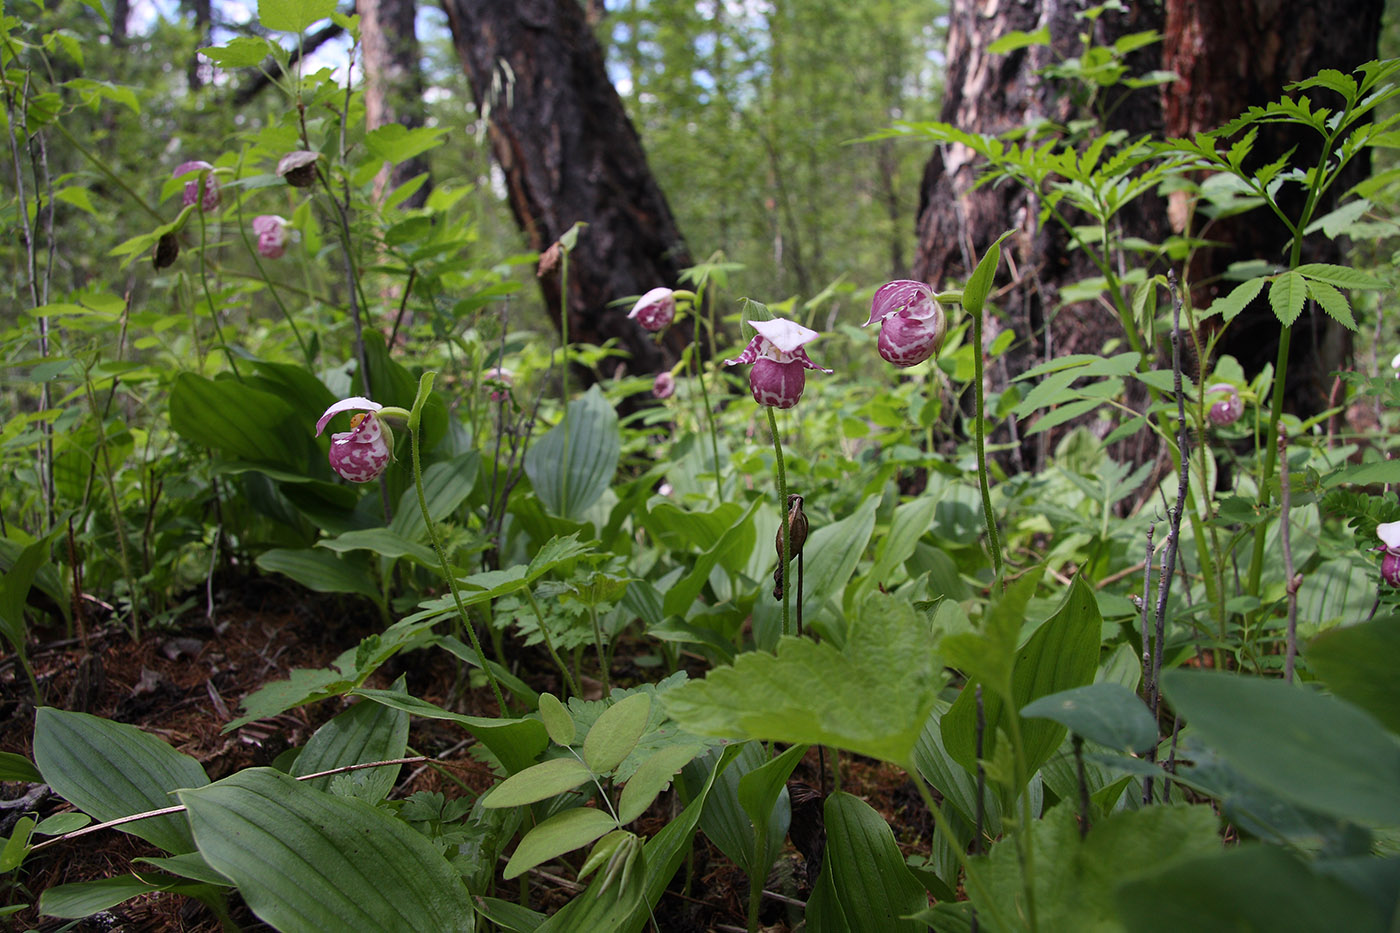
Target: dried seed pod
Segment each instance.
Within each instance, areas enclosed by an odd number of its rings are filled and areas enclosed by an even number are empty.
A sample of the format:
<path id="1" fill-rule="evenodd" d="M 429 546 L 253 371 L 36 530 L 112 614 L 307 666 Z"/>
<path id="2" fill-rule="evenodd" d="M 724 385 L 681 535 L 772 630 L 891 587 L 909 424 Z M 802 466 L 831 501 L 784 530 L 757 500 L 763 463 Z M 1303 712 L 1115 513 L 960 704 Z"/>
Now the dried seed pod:
<path id="1" fill-rule="evenodd" d="M 809 532 L 809 523 L 802 508 L 803 496 L 793 494 L 788 496 L 789 511 L 785 521 L 790 529 L 790 559 L 798 557 L 801 553 Z M 775 536 L 775 548 L 779 564 L 774 574 L 775 587 L 774 592 L 775 599 L 782 599 L 783 565 L 783 529 L 781 524 Z"/>

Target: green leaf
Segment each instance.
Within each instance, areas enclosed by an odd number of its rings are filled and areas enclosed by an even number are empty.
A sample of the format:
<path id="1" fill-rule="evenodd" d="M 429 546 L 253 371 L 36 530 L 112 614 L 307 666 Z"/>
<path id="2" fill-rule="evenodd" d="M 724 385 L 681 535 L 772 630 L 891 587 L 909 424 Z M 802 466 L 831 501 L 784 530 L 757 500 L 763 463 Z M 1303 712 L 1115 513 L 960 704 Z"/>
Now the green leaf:
<path id="1" fill-rule="evenodd" d="M 77 919 L 84 918 L 108 909 L 136 896 L 166 890 L 169 885 L 147 882 L 133 874 L 90 881 L 56 885 L 45 890 L 40 897 L 39 910 L 42 915 L 66 919 Z"/>
<path id="2" fill-rule="evenodd" d="M 8 873 L 19 867 L 30 850 L 30 841 L 36 829 L 35 820 L 29 816 L 22 816 L 16 821 L 12 832 L 0 848 L 0 874 Z M 81 814 L 70 814 L 79 817 L 86 821 L 87 817 Z"/>
<path id="3" fill-rule="evenodd" d="M 1051 694 L 1092 683 L 1097 668 L 1102 622 L 1095 594 L 1081 576 L 1074 579 L 1060 607 L 1015 654 L 1011 674 L 1009 699 L 988 680 L 989 689 L 984 695 L 985 730 L 983 738 L 983 759 L 994 758 L 999 730 L 1011 735 L 1009 718 L 1032 701 Z M 983 679 L 969 673 L 969 680 L 942 721 L 942 736 L 948 752 L 972 773 L 976 771 L 976 708 L 974 684 Z M 1015 777 L 1018 792 L 1045 761 L 1049 759 L 1064 739 L 1066 728 L 1055 721 L 1021 719 L 1020 730 L 1022 734 L 1025 772 Z"/>
<path id="4" fill-rule="evenodd" d="M 902 919 L 928 906 L 924 888 L 908 869 L 889 827 L 877 811 L 860 799 L 845 792 L 835 792 L 827 798 L 824 807 L 827 843 L 822 872 L 830 871 L 832 885 L 852 933 L 918 933 L 925 927 L 917 921 Z"/>
<path id="5" fill-rule="evenodd" d="M 1000 244 L 1017 231 L 1013 229 L 1005 232 L 989 247 L 980 260 L 964 287 L 962 301 L 963 306 L 970 315 L 981 315 L 987 297 L 991 291 L 1000 259 Z"/>
<path id="6" fill-rule="evenodd" d="M 332 551 L 338 554 L 358 550 L 369 551 L 381 557 L 393 559 L 409 556 L 424 566 L 437 568 L 438 562 L 436 556 L 430 547 L 404 538 L 387 528 L 371 528 L 348 531 L 333 538 L 324 538 L 316 542 L 316 546 Z M 417 510 L 416 501 L 413 508 Z"/>
<path id="7" fill-rule="evenodd" d="M 1298 274 L 1310 279 L 1327 283 L 1338 287 L 1371 290 L 1382 290 L 1390 287 L 1386 282 L 1360 270 L 1351 267 L 1324 263 L 1309 263 L 1298 266 L 1294 271 Z"/>
<path id="8" fill-rule="evenodd" d="M 586 765 L 571 757 L 548 760 L 515 773 L 491 790 L 481 801 L 482 806 L 488 808 L 504 808 L 533 803 L 551 798 L 568 791 L 590 780 L 593 774 Z"/>
<path id="9" fill-rule="evenodd" d="M 1202 857 L 1132 880 L 1118 889 L 1117 902 L 1121 920 L 1135 933 L 1237 933 L 1241 931 L 1279 931 L 1345 930 L 1349 933 L 1378 933 L 1389 928 L 1366 898 L 1336 880 L 1318 875 L 1278 847 L 1247 843 L 1222 853 Z"/>
<path id="10" fill-rule="evenodd" d="M 432 521 L 438 522 L 448 518 L 469 497 L 478 476 L 480 455 L 477 451 L 470 451 L 449 461 L 434 463 L 423 470 L 424 495 Z M 428 536 L 415 490 L 411 487 L 403 493 L 388 529 L 403 538 L 413 541 L 422 541 Z"/>
<path id="11" fill-rule="evenodd" d="M 755 535 L 754 516 L 762 501 L 755 498 L 713 541 L 703 553 L 689 561 L 690 571 L 668 589 L 663 598 L 662 611 L 666 616 L 685 615 L 701 591 L 708 582 L 712 571 L 716 565 L 743 550 L 745 557 L 753 551 Z M 675 514 L 668 511 L 661 514 Z"/>
<path id="12" fill-rule="evenodd" d="M 700 817 L 699 828 L 727 858 L 752 876 L 756 849 L 753 823 L 739 799 L 739 784 L 746 775 L 762 767 L 770 760 L 764 746 L 755 740 L 728 746 L 724 749 L 714 748 L 685 769 L 685 786 L 694 786 L 713 771 L 715 764 L 723 759 L 729 762 L 715 778 L 704 811 Z M 778 851 L 790 825 L 790 801 L 785 791 L 780 793 L 764 822 L 768 829 L 765 845 L 769 851 Z"/>
<path id="13" fill-rule="evenodd" d="M 212 868 L 233 881 L 256 916 L 284 933 L 320 933 L 327 930 L 399 930 L 472 931 L 475 922 L 470 897 L 458 873 L 432 842 L 400 820 L 363 801 L 325 794 L 271 768 L 250 768 L 200 789 L 180 791 L 199 849 Z"/>
<path id="14" fill-rule="evenodd" d="M 1308 293 L 1329 316 L 1353 331 L 1358 330 L 1350 305 L 1345 295 L 1329 284 L 1317 281 L 1308 281 L 1307 286 Z"/>
<path id="15" fill-rule="evenodd" d="M 891 577 L 914 553 L 920 539 L 931 527 L 940 499 L 932 495 L 924 495 L 896 507 L 888 534 L 882 536 L 877 546 L 874 564 L 869 572 L 860 578 L 855 597 L 858 603 L 876 586 L 891 582 Z"/>
<path id="16" fill-rule="evenodd" d="M 585 738 L 583 748 L 584 761 L 593 772 L 603 774 L 613 770 L 630 754 L 645 730 L 651 710 L 651 697 L 643 692 L 623 698 L 603 712 L 589 730 Z"/>
<path id="17" fill-rule="evenodd" d="M 441 145 L 445 129 L 428 127 L 410 128 L 392 121 L 365 135 L 366 148 L 375 159 L 397 164 L 413 158 Z"/>
<path id="18" fill-rule="evenodd" d="M 377 689 L 360 688 L 353 691 L 355 695 L 363 696 L 389 707 L 402 710 L 414 716 L 455 722 L 467 729 L 489 748 L 511 774 L 532 766 L 536 757 L 548 745 L 548 737 L 544 727 L 537 719 L 498 719 L 470 716 L 451 712 L 426 701 L 407 694 Z"/>
<path id="19" fill-rule="evenodd" d="M 1229 324 L 1260 292 L 1268 280 L 1263 277 L 1248 280 L 1234 288 L 1228 295 L 1215 299 L 1206 311 L 1204 316 L 1208 317 L 1217 313 L 1222 314 L 1225 322 Z"/>
<path id="20" fill-rule="evenodd" d="M 1020 712 L 1023 718 L 1043 718 L 1053 720 L 1086 739 L 1119 751 L 1144 753 L 1157 745 L 1158 733 L 1156 723 L 1143 701 L 1133 692 L 1119 684 L 1106 682 L 1088 685 L 1044 696 L 1022 708 Z"/>
<path id="21" fill-rule="evenodd" d="M 174 805 L 170 793 L 178 789 L 206 785 L 209 779 L 198 762 L 133 726 L 116 723 L 85 714 L 44 707 L 37 710 L 33 746 L 36 763 L 44 779 L 59 795 L 101 822 Z M 128 823 L 118 827 L 172 853 L 192 852 L 195 845 L 185 818 L 177 813 Z"/>
<path id="22" fill-rule="evenodd" d="M 737 798 L 752 827 L 752 838 L 765 841 L 763 847 L 745 867 L 750 876 L 758 874 L 766 878 L 781 845 L 781 840 L 790 824 L 790 802 L 785 800 L 780 803 L 780 798 L 787 797 L 787 781 L 807 750 L 807 745 L 794 745 L 781 754 L 744 774 L 738 779 Z M 774 821 L 775 813 L 780 818 Z M 775 822 L 782 824 L 774 827 Z"/>
<path id="23" fill-rule="evenodd" d="M 60 836 L 77 830 L 92 823 L 92 819 L 89 815 L 73 811 L 68 811 L 54 814 L 38 823 L 34 828 L 34 834 L 41 835 Z"/>
<path id="24" fill-rule="evenodd" d="M 504 880 L 510 880 L 546 861 L 589 844 L 610 830 L 618 828 L 617 820 L 602 810 L 580 807 L 564 811 L 538 824 L 523 837 L 503 872 Z"/>
<path id="25" fill-rule="evenodd" d="M 805 566 L 803 596 L 807 613 L 812 615 L 829 600 L 834 601 L 851 576 L 864 553 L 874 529 L 879 498 L 873 495 L 866 498 L 856 510 L 841 520 L 828 525 L 813 528 L 804 547 Z M 795 579 L 796 560 L 794 561 L 789 579 Z"/>
<path id="26" fill-rule="evenodd" d="M 559 699 L 549 692 L 539 696 L 539 712 L 551 740 L 560 746 L 569 746 L 573 744 L 576 732 L 575 725 L 572 717 Z"/>
<path id="27" fill-rule="evenodd" d="M 550 512 L 562 518 L 576 519 L 600 498 L 610 483 L 615 472 L 621 449 L 617 415 L 595 384 L 582 398 L 569 403 L 567 422 L 561 422 L 533 444 L 526 453 L 524 467 L 536 494 Z"/>
<path id="28" fill-rule="evenodd" d="M 280 397 L 230 379 L 210 380 L 189 372 L 182 372 L 176 378 L 170 394 L 169 411 L 171 427 L 185 439 L 199 446 L 213 448 L 233 459 L 278 466 L 301 473 L 308 473 L 307 463 L 318 464 L 315 474 L 325 472 L 319 468 L 322 459 L 312 441 L 310 425 L 299 421 L 293 408 Z"/>
<path id="29" fill-rule="evenodd" d="M 1163 675 L 1163 688 L 1166 696 L 1197 734 L 1245 777 L 1282 796 L 1316 810 L 1355 821 L 1362 825 L 1400 826 L 1400 798 L 1393 792 L 1400 778 L 1400 743 L 1366 712 L 1342 700 L 1279 681 L 1176 669 Z"/>
<path id="30" fill-rule="evenodd" d="M 643 760 L 624 787 L 618 802 L 618 818 L 620 823 L 625 825 L 640 817 L 657 797 L 671 782 L 677 772 L 705 749 L 699 744 L 665 747 Z"/>
<path id="31" fill-rule="evenodd" d="M 1307 295 L 1306 280 L 1296 272 L 1286 272 L 1274 280 L 1270 287 L 1268 297 L 1272 308 L 1277 318 L 1283 326 L 1291 326 L 1301 313 Z"/>
<path id="32" fill-rule="evenodd" d="M 259 0 L 258 5 L 259 21 L 263 27 L 270 30 L 297 33 L 305 31 L 309 26 L 318 21 L 330 17 L 336 10 L 336 0 Z"/>
<path id="33" fill-rule="evenodd" d="M 1304 651 L 1308 666 L 1333 693 L 1371 713 L 1394 733 L 1400 733 L 1400 682 L 1394 675 L 1400 668 L 1400 618 L 1391 616 L 1356 625 L 1332 629 L 1316 637 Z"/>
<path id="34" fill-rule="evenodd" d="M 273 53 L 269 41 L 259 36 L 237 36 L 225 45 L 198 49 L 199 53 L 223 68 L 239 68 L 257 66 L 267 57 Z"/>
<path id="35" fill-rule="evenodd" d="M 49 558 L 50 546 L 62 529 L 55 528 L 48 536 L 35 540 L 23 548 L 0 580 L 0 631 L 10 643 L 26 674 L 33 677 L 27 651 L 28 631 L 24 616 L 26 603 L 35 577 Z"/>
<path id="36" fill-rule="evenodd" d="M 754 651 L 740 655 L 732 667 L 715 668 L 703 681 L 692 681 L 668 692 L 662 700 L 668 712 L 680 727 L 695 734 L 742 739 L 769 739 L 791 743 L 832 745 L 892 762 L 906 761 L 933 704 L 943 676 L 925 623 L 921 623 L 907 603 L 887 594 L 872 594 L 853 621 L 844 649 L 802 638 L 786 637 L 780 641 L 776 656 Z"/>
<path id="37" fill-rule="evenodd" d="M 1052 40 L 1048 26 L 1031 33 L 1018 30 L 1009 32 L 997 39 L 988 46 L 986 52 L 991 55 L 1001 55 L 1027 47 L 1037 45 L 1049 45 Z"/>
<path id="38" fill-rule="evenodd" d="M 298 777 L 352 765 L 401 758 L 405 754 L 409 728 L 409 717 L 406 712 L 368 701 L 362 701 L 339 714 L 316 731 L 296 759 L 291 770 L 293 776 Z M 376 803 L 386 798 L 396 783 L 401 765 L 392 765 L 355 772 L 360 787 L 354 796 L 369 803 Z M 328 776 L 308 782 L 320 790 L 330 791 L 336 776 Z M 407 695 L 401 678 L 394 689 Z"/>
<path id="39" fill-rule="evenodd" d="M 356 593 L 378 601 L 382 596 L 371 577 L 367 563 L 358 554 L 346 559 L 316 548 L 272 548 L 258 555 L 255 561 L 261 570 L 285 574 L 305 587 L 319 592 L 342 593 Z"/>

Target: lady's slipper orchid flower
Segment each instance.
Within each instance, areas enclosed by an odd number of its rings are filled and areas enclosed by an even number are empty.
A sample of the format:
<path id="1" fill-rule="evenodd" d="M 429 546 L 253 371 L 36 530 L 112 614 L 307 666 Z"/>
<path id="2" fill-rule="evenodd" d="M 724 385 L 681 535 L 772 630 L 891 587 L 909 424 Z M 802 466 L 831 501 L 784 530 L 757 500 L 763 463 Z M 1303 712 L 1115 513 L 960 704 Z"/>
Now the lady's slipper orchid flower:
<path id="1" fill-rule="evenodd" d="M 803 346 L 820 336 L 817 332 L 789 320 L 777 318 L 770 320 L 749 322 L 758 333 L 739 356 L 725 361 L 725 365 L 753 363 L 750 378 L 751 393 L 758 404 L 781 409 L 793 408 L 800 399 L 805 385 L 805 368 L 829 373 L 833 371 L 818 366 L 809 359 Z"/>
<path id="2" fill-rule="evenodd" d="M 212 212 L 220 205 L 220 191 L 213 173 L 213 165 L 204 161 L 190 161 L 181 164 L 175 168 L 172 177 L 176 178 L 198 172 L 198 176 L 186 183 L 183 194 L 183 207 L 201 203 L 202 190 L 202 210 Z"/>
<path id="3" fill-rule="evenodd" d="M 1237 390 L 1230 383 L 1218 383 L 1210 386 L 1207 390 L 1207 394 L 1214 395 L 1220 393 L 1225 393 L 1226 397 L 1215 402 L 1210 406 L 1207 416 L 1213 425 L 1220 426 L 1227 426 L 1238 420 L 1243 412 L 1243 404 Z"/>
<path id="4" fill-rule="evenodd" d="M 636 319 L 645 330 L 655 332 L 662 330 L 674 320 L 676 309 L 675 291 L 669 288 L 659 287 L 650 290 L 639 299 L 629 314 L 629 319 Z"/>
<path id="5" fill-rule="evenodd" d="M 1384 547 L 1377 549 L 1384 551 L 1381 572 L 1383 580 L 1388 584 L 1394 587 L 1400 587 L 1400 521 L 1378 524 L 1377 533 Z"/>
<path id="6" fill-rule="evenodd" d="M 482 374 L 483 383 L 489 388 L 489 401 L 498 402 L 508 399 L 510 390 L 514 383 L 514 373 L 510 370 L 500 367 L 493 367 Z"/>
<path id="7" fill-rule="evenodd" d="M 339 475 L 350 482 L 367 483 L 380 476 L 393 458 L 392 449 L 392 432 L 376 413 L 389 411 L 380 404 L 363 397 L 352 397 L 336 402 L 325 411 L 317 423 L 317 437 L 321 434 L 332 417 L 341 412 L 348 411 L 358 412 L 351 418 L 351 431 L 332 434 L 329 456 L 330 465 Z M 395 414 L 402 409 L 394 409 Z"/>
<path id="8" fill-rule="evenodd" d="M 910 367 L 929 359 L 941 348 L 946 331 L 946 317 L 932 288 L 924 282 L 909 280 L 896 280 L 880 287 L 873 297 L 870 318 L 863 327 L 880 321 L 881 330 L 877 345 L 881 357 L 898 367 Z"/>
<path id="9" fill-rule="evenodd" d="M 310 187 L 316 180 L 316 164 L 320 157 L 318 152 L 301 150 L 288 153 L 280 159 L 275 173 L 293 187 Z"/>
<path id="10" fill-rule="evenodd" d="M 652 391 L 655 398 L 662 400 L 669 398 L 674 394 L 676 387 L 675 377 L 669 372 L 665 371 L 656 375 L 654 382 Z"/>
<path id="11" fill-rule="evenodd" d="M 252 222 L 252 229 L 257 238 L 257 250 L 260 255 L 268 259 L 277 259 L 284 255 L 290 223 L 280 216 L 274 215 L 258 215 Z"/>

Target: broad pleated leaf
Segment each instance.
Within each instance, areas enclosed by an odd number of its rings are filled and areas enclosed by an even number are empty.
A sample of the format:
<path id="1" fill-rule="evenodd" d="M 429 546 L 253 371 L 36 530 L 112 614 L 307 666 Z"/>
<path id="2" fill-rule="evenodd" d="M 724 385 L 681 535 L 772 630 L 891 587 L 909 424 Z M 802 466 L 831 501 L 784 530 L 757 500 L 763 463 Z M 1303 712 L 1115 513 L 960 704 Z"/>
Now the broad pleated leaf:
<path id="1" fill-rule="evenodd" d="M 200 852 L 213 868 L 234 882 L 256 915 L 283 933 L 323 933 L 328 930 L 426 930 L 467 933 L 474 928 L 474 911 L 460 875 L 429 840 L 389 814 L 359 800 L 331 796 L 270 768 L 251 768 L 200 789 L 181 791 Z"/>
<path id="2" fill-rule="evenodd" d="M 1305 654 L 1308 664 L 1332 692 L 1374 715 L 1393 733 L 1400 733 L 1400 681 L 1396 675 L 1400 668 L 1400 618 L 1389 616 L 1359 625 L 1333 629 L 1316 637 L 1307 648 Z"/>
<path id="3" fill-rule="evenodd" d="M 564 422 L 557 424 L 531 446 L 525 456 L 524 467 L 536 494 L 550 512 L 563 518 L 576 519 L 602 496 L 614 474 L 621 449 L 617 415 L 595 385 L 581 398 L 568 404 L 567 439 Z"/>
<path id="4" fill-rule="evenodd" d="M 352 765 L 401 758 L 405 755 L 410 719 L 406 712 L 368 701 L 361 701 L 338 715 L 317 730 L 294 762 L 291 773 L 297 777 Z M 358 788 L 355 796 L 368 802 L 376 802 L 387 797 L 397 781 L 401 766 L 394 765 L 367 769 L 354 773 Z M 329 791 L 335 776 L 327 776 L 309 782 L 320 790 Z M 396 692 L 403 692 L 402 681 L 396 685 Z"/>
<path id="5" fill-rule="evenodd" d="M 363 696 L 389 707 L 403 711 L 413 716 L 456 722 L 474 735 L 494 753 L 511 774 L 530 766 L 548 743 L 548 736 L 542 723 L 534 719 L 500 719 L 470 716 L 452 712 L 410 695 L 378 689 L 361 688 L 353 691 L 355 695 Z"/>
<path id="6" fill-rule="evenodd" d="M 1400 826 L 1400 797 L 1394 790 L 1400 783 L 1400 742 L 1366 711 L 1343 700 L 1280 681 L 1177 669 L 1163 675 L 1164 694 L 1196 733 L 1241 774 L 1265 788 L 1308 807 L 1365 825 Z"/>
<path id="7" fill-rule="evenodd" d="M 90 715 L 44 707 L 36 713 L 34 756 L 44 780 L 61 796 L 101 822 L 177 804 L 171 793 L 178 789 L 204 786 L 210 782 L 200 763 L 131 725 L 116 723 Z M 118 827 L 171 853 L 191 852 L 196 848 L 184 815 L 174 814 L 137 821 Z"/>
<path id="8" fill-rule="evenodd" d="M 1084 738 L 1119 751 L 1146 752 L 1156 744 L 1158 736 L 1157 726 L 1144 702 L 1132 691 L 1116 683 L 1098 683 L 1063 691 L 1045 696 L 1027 705 L 1020 711 L 1023 718 L 1042 718 L 1055 721 Z"/>
<path id="9" fill-rule="evenodd" d="M 327 551 L 314 548 L 272 548 L 257 555 L 256 562 L 262 570 L 285 574 L 304 586 L 317 592 L 348 593 L 363 595 L 376 600 L 381 597 L 369 572 L 368 565 L 362 554 L 351 554 L 343 557 Z"/>
<path id="10" fill-rule="evenodd" d="M 824 873 L 829 865 L 832 886 L 851 933 L 921 933 L 924 924 L 902 918 L 926 908 L 927 899 L 924 889 L 907 867 L 888 824 L 872 807 L 850 793 L 836 792 L 827 798 L 824 808 L 827 837 Z"/>

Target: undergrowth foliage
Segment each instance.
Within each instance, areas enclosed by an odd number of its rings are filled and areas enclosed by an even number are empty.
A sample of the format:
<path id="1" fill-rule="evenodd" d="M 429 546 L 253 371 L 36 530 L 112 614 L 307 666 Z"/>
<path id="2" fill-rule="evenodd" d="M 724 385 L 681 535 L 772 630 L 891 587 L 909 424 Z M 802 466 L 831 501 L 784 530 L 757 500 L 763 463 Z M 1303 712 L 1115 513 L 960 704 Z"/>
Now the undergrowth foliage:
<path id="1" fill-rule="evenodd" d="M 0 320 L 8 370 L 0 500 L 0 627 L 34 698 L 33 758 L 0 754 L 0 779 L 46 783 L 73 808 L 39 822 L 26 814 L 0 849 L 11 911 L 77 919 L 154 891 L 197 898 L 232 929 L 235 898 L 277 930 L 637 931 L 656 926 L 655 905 L 683 874 L 701 834 L 748 877 L 750 931 L 791 828 L 809 877 L 781 902 L 809 930 L 1178 930 L 1225 921 L 1246 928 L 1390 930 L 1400 902 L 1394 847 L 1400 822 L 1400 614 L 1381 572 L 1388 525 L 1400 519 L 1385 438 L 1334 431 L 1336 409 L 1302 421 L 1282 406 L 1290 337 L 1307 314 L 1396 337 L 1378 322 L 1395 270 L 1301 262 L 1309 237 L 1390 235 L 1391 173 L 1375 176 L 1318 217 L 1319 199 L 1367 148 L 1394 146 L 1400 60 L 1314 76 L 1212 133 L 1166 141 L 1095 130 L 984 138 L 945 124 L 902 124 L 880 135 L 964 145 L 983 159 L 988 183 L 1023 184 L 1102 274 L 1080 288 L 1113 306 L 1122 326 L 1100 353 L 1049 359 L 984 398 L 984 365 L 1026 334 L 984 339 L 1002 242 L 989 243 L 968 282 L 940 294 L 920 282 L 868 283 L 770 303 L 725 295 L 731 266 L 717 259 L 616 309 L 650 331 L 684 327 L 695 350 L 662 380 L 602 378 L 612 347 L 556 345 L 511 317 L 512 270 L 473 261 L 474 222 L 451 185 L 438 183 L 422 208 L 403 207 L 424 178 L 376 195 L 381 170 L 442 145 L 440 129 L 367 128 L 360 91 L 290 61 L 310 26 L 331 17 L 353 37 L 359 24 L 326 0 L 263 0 L 258 15 L 267 33 L 200 50 L 220 70 L 274 68 L 285 107 L 212 150 L 152 160 L 145 177 L 120 176 L 91 139 L 94 114 L 125 107 L 118 133 L 162 124 L 136 89 L 80 77 L 83 45 L 45 18 L 0 18 L 15 312 Z M 299 670 L 248 695 L 226 731 L 334 697 L 356 699 L 292 753 L 212 782 L 200 763 L 139 728 L 53 707 L 26 650 L 55 626 L 82 638 L 99 613 L 131 634 L 178 628 L 212 576 L 251 568 L 374 605 L 383 627 L 324 668 Z M 1189 193 L 1199 218 L 1268 210 L 1294 233 L 1288 256 L 1263 256 L 1211 307 L 1195 308 L 1177 275 L 1202 240 L 1191 231 L 1145 251 L 1114 232 L 1120 209 L 1167 186 Z M 401 789 L 413 720 L 436 719 L 460 731 L 498 780 L 480 796 Z M 160 850 L 123 876 L 29 892 L 26 862 L 55 847 L 92 846 L 119 830 Z M 911 855 L 851 780 L 852 755 L 906 771 L 936 829 Z M 1263 295 L 1282 336 L 1277 366 L 1250 377 L 1214 347 L 1237 314 Z M 447 655 L 479 693 L 439 706 L 375 674 L 404 652 Z M 1010 418 L 1058 440 L 1043 472 L 1007 475 L 987 454 L 987 430 Z M 1257 127 L 1288 122 L 1320 137 L 1319 163 L 1250 161 Z M 1392 426 L 1398 381 L 1351 372 L 1352 402 Z M 533 908 L 526 880 L 574 878 L 568 903 L 548 917 Z M 1104 87 L 1164 80 L 1087 66 L 1046 76 Z M 1111 443 L 1152 432 L 1159 460 L 1115 461 Z M 798 832 L 799 794 L 816 794 L 825 840 Z M 866 331 L 855 312 L 822 329 L 852 292 L 872 302 Z M 550 668 L 522 671 L 510 646 L 542 646 Z M 820 790 L 788 785 L 803 758 L 820 761 Z M 566 278 L 579 224 L 551 257 Z M 1153 35 L 1081 60 L 1111 62 Z M 623 418 L 618 404 L 636 395 L 652 403 Z M 569 379 L 583 367 L 600 377 L 584 391 Z"/>

